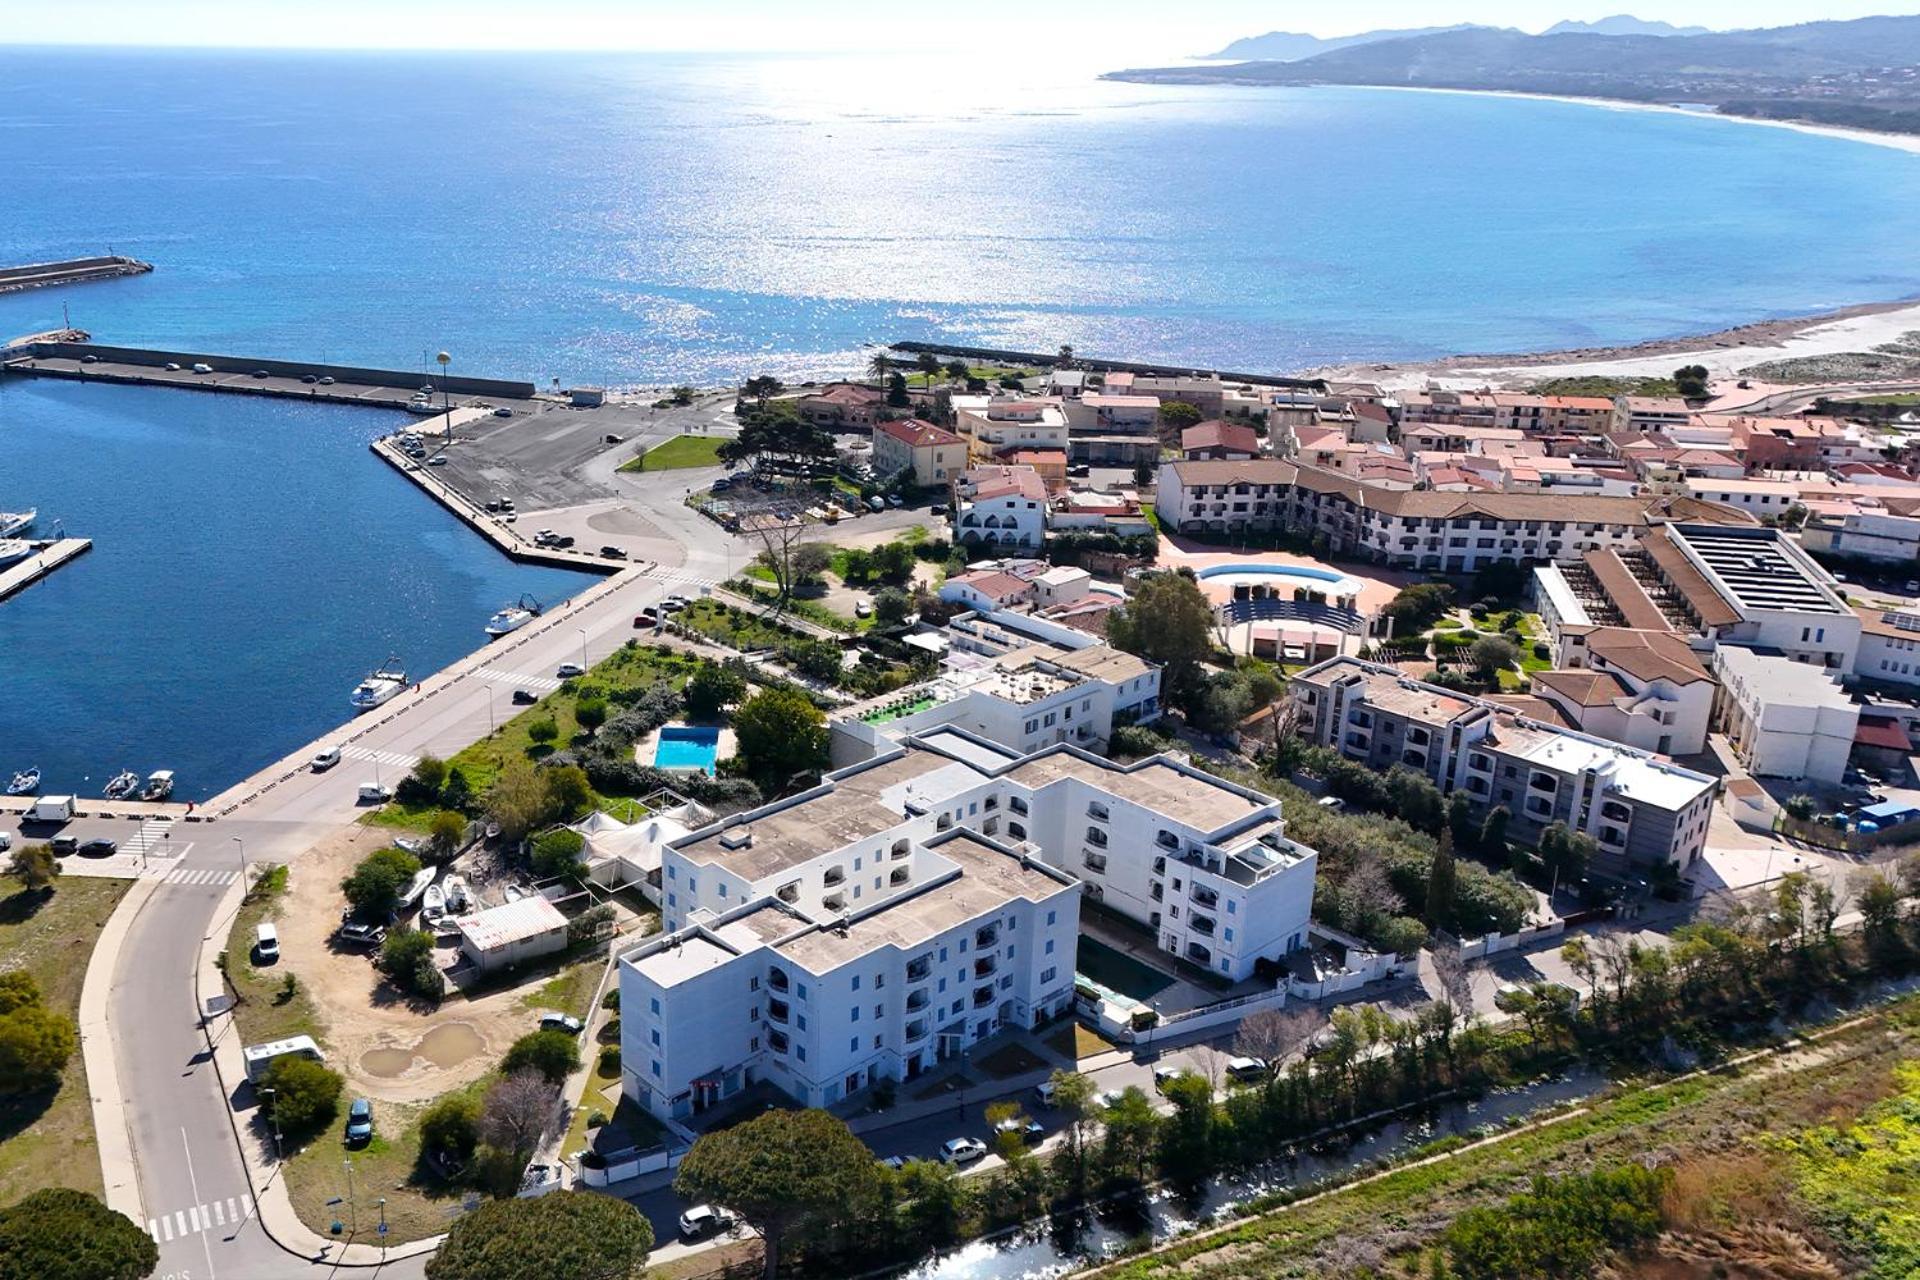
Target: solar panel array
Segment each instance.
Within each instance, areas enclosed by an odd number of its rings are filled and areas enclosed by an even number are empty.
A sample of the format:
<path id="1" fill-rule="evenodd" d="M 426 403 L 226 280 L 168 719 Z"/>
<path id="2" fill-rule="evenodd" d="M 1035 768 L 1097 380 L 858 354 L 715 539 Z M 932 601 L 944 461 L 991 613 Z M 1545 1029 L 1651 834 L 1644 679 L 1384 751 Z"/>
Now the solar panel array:
<path id="1" fill-rule="evenodd" d="M 1835 614 L 1842 611 L 1825 590 L 1788 556 L 1777 540 L 1686 530 L 1683 539 L 1734 595 L 1738 604 L 1748 608 L 1817 614 Z"/>

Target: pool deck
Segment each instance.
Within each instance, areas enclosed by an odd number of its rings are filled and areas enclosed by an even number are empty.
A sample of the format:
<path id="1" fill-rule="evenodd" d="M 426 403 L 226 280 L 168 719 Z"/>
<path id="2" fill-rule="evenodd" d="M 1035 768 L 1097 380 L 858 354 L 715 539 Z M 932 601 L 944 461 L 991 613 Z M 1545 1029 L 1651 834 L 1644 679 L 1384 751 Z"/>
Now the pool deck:
<path id="1" fill-rule="evenodd" d="M 737 738 L 730 726 L 690 725 L 682 721 L 676 721 L 653 731 L 637 742 L 634 748 L 634 759 L 636 763 L 649 768 L 659 767 L 654 762 L 662 729 L 694 727 L 703 728 L 717 728 L 719 733 L 715 756 L 716 762 L 737 753 Z M 666 772 L 691 773 L 695 770 L 676 768 L 668 768 Z"/>
<path id="2" fill-rule="evenodd" d="M 1221 567 L 1250 568 L 1263 565 L 1292 565 L 1333 572 L 1359 585 L 1358 610 L 1364 617 L 1387 605 L 1406 583 L 1423 580 L 1418 575 L 1357 563 L 1336 563 L 1284 551 L 1222 552 L 1209 550 L 1187 553 L 1169 539 L 1161 539 L 1161 562 L 1164 567 L 1202 569 Z M 1212 601 L 1223 602 L 1232 598 L 1231 582 L 1216 578 L 1211 581 L 1201 579 L 1200 586 Z M 1322 590 L 1332 585 L 1274 575 L 1273 584 L 1292 584 Z"/>

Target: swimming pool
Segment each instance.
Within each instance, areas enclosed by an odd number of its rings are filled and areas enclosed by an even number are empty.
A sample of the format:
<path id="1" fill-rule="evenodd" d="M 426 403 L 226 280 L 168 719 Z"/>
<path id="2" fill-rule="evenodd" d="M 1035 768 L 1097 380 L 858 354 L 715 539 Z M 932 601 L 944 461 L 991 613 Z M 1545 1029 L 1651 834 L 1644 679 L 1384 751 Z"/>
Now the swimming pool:
<path id="1" fill-rule="evenodd" d="M 1332 583 L 1347 580 L 1347 575 L 1335 570 L 1292 564 L 1226 564 L 1204 567 L 1195 571 L 1195 576 L 1202 580 L 1234 576 L 1280 576 L 1300 578 Z"/>
<path id="2" fill-rule="evenodd" d="M 718 750 L 719 728 L 670 724 L 660 730 L 654 754 L 654 766 L 664 770 L 699 771 L 713 776 Z"/>

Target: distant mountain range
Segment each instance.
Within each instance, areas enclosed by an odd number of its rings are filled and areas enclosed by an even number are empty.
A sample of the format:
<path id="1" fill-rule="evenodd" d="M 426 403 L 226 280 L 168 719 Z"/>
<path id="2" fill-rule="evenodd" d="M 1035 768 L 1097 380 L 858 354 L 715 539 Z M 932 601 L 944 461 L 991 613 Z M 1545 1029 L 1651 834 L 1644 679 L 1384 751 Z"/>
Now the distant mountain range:
<path id="1" fill-rule="evenodd" d="M 1350 46 L 1469 30 L 1493 30 L 1475 23 L 1443 26 L 1403 29 L 1378 29 L 1345 36 L 1323 38 L 1303 33 L 1277 31 L 1234 41 L 1220 51 L 1204 56 L 1210 60 L 1298 61 Z M 1541 34 L 1585 33 L 1607 35 L 1689 36 L 1708 33 L 1707 27 L 1677 27 L 1663 21 L 1646 21 L 1627 15 L 1615 15 L 1591 23 L 1563 20 Z"/>
<path id="2" fill-rule="evenodd" d="M 1318 52 L 1283 60 L 1274 55 L 1239 62 L 1112 72 L 1107 79 L 1162 83 L 1294 86 L 1338 84 L 1472 89 L 1709 105 L 1724 113 L 1920 134 L 1920 16 L 1884 16 L 1753 30 L 1696 33 L 1627 18 L 1561 25 L 1539 36 L 1491 26 L 1361 34 Z M 1278 34 L 1247 42 L 1283 52 L 1315 37 Z"/>

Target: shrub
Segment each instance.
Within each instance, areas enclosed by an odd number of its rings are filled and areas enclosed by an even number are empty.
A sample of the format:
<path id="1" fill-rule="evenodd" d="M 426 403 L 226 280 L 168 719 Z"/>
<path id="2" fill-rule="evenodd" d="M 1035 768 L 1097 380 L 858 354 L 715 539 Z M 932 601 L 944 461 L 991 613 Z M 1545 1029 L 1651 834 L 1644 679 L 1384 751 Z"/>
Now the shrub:
<path id="1" fill-rule="evenodd" d="M 601 697 L 585 697 L 578 700 L 575 706 L 575 722 L 590 734 L 606 722 L 608 714 L 606 700 Z"/>
<path id="2" fill-rule="evenodd" d="M 1791 817 L 1804 821 L 1812 818 L 1816 809 L 1816 803 L 1810 795 L 1803 793 L 1797 793 L 1786 800 L 1783 805 L 1784 811 Z"/>
<path id="3" fill-rule="evenodd" d="M 501 1074 L 509 1076 L 525 1068 L 537 1071 L 551 1084 L 558 1085 L 564 1081 L 569 1073 L 580 1065 L 579 1046 L 574 1037 L 561 1030 L 541 1030 L 524 1035 L 512 1045 L 501 1062 Z"/>
<path id="4" fill-rule="evenodd" d="M 433 815 L 429 823 L 429 840 L 435 854 L 442 859 L 449 857 L 457 851 L 466 835 L 467 821 L 462 814 L 443 808 Z"/>
<path id="5" fill-rule="evenodd" d="M 37 998 L 31 1003 L 23 1004 L 0 1016 L 0 1093 L 25 1093 L 56 1084 L 78 1042 L 73 1020 L 61 1012 L 46 1009 Z"/>
<path id="6" fill-rule="evenodd" d="M 569 942 L 576 943 L 592 939 L 606 925 L 615 920 L 615 909 L 609 904 L 602 903 L 582 913 L 568 922 Z"/>
<path id="7" fill-rule="evenodd" d="M 621 1056 L 620 1046 L 616 1043 L 603 1045 L 599 1051 L 598 1058 L 598 1067 L 601 1074 L 611 1076 L 620 1070 Z"/>
<path id="8" fill-rule="evenodd" d="M 108 1208 L 92 1195 L 66 1187 L 38 1190 L 0 1211 L 0 1276 L 8 1280 L 135 1280 L 151 1275 L 159 1262 L 158 1246 L 150 1235 L 125 1216 Z"/>
<path id="9" fill-rule="evenodd" d="M 527 726 L 528 737 L 536 744 L 550 744 L 556 740 L 559 732 L 556 721 L 549 715 L 534 719 Z"/>
<path id="10" fill-rule="evenodd" d="M 609 989 L 602 998 L 600 1007 L 610 1010 L 618 1010 L 620 1006 L 620 991 L 617 986 Z"/>
<path id="11" fill-rule="evenodd" d="M 408 987 L 414 995 L 422 999 L 437 1002 L 445 997 L 446 979 L 431 955 L 420 957 L 408 979 Z"/>
<path id="12" fill-rule="evenodd" d="M 740 701 L 747 695 L 747 683 L 740 675 L 718 664 L 705 663 L 687 683 L 684 693 L 685 703 L 688 713 L 696 718 L 711 718 L 717 716 L 725 707 Z"/>
<path id="13" fill-rule="evenodd" d="M 427 1149 L 441 1153 L 463 1163 L 471 1157 L 477 1142 L 477 1129 L 481 1108 L 478 1099 L 466 1094 L 451 1094 L 438 1100 L 422 1115 L 420 1126 L 422 1143 Z"/>
<path id="14" fill-rule="evenodd" d="M 1530 1192 L 1518 1194 L 1499 1207 L 1468 1209 L 1443 1232 L 1442 1241 L 1456 1280 L 1505 1280 L 1509 1277 L 1576 1277 L 1591 1274 L 1601 1261 L 1616 1251 L 1629 1252 L 1657 1236 L 1663 1227 L 1662 1204 L 1672 1188 L 1674 1175 L 1670 1168 L 1654 1170 L 1632 1163 L 1608 1171 L 1535 1178 Z"/>
<path id="15" fill-rule="evenodd" d="M 321 1064 L 303 1057 L 287 1056 L 273 1063 L 261 1081 L 264 1090 L 273 1090 L 270 1095 L 262 1093 L 274 1122 L 284 1134 L 306 1136 L 327 1125 L 334 1118 L 343 1084 L 342 1076 Z"/>
<path id="16" fill-rule="evenodd" d="M 343 892 L 358 914 L 384 920 L 397 906 L 402 894 L 421 866 L 417 857 L 398 848 L 384 848 L 369 854 L 342 883 Z"/>
<path id="17" fill-rule="evenodd" d="M 1546 661 L 1551 659 L 1551 648 L 1546 642 L 1537 642 L 1532 647 L 1532 654 L 1537 660 Z"/>
<path id="18" fill-rule="evenodd" d="M 541 878 L 577 875 L 583 868 L 584 837 L 578 832 L 565 828 L 544 832 L 533 841 L 530 858 L 532 870 Z"/>

